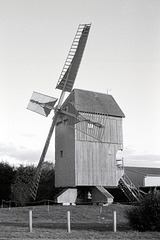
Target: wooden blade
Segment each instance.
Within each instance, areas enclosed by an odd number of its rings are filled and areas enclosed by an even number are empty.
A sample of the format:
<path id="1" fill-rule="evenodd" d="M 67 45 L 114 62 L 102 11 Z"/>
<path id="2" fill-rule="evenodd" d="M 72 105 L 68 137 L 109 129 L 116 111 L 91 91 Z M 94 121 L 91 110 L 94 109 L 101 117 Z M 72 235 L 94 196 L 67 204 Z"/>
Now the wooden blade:
<path id="1" fill-rule="evenodd" d="M 67 125 L 74 128 L 78 131 L 99 141 L 102 141 L 105 129 L 104 125 L 102 125 L 102 123 L 94 121 L 90 119 L 88 119 L 83 116 L 76 110 L 72 104 L 70 106 L 70 104 L 65 108 L 67 108 L 66 110 L 62 110 L 62 108 L 60 111 L 62 119 L 62 121 L 64 120 L 63 115 L 67 116 L 67 119 L 65 116 L 65 120 L 67 120 Z M 68 107 L 71 106 L 70 108 Z M 71 110 L 72 108 L 72 112 Z"/>
<path id="2" fill-rule="evenodd" d="M 31 196 L 35 201 L 36 197 L 37 192 L 40 179 L 42 170 L 42 168 L 45 158 L 49 145 L 53 132 L 54 128 L 55 127 L 58 116 L 58 114 L 56 113 L 53 118 L 53 120 L 47 137 L 42 153 L 38 164 L 34 178 L 33 183 L 31 190 Z"/>
<path id="3" fill-rule="evenodd" d="M 56 88 L 61 90 L 70 92 L 72 90 L 73 86 L 79 67 L 83 54 L 87 40 L 90 29 L 91 24 L 80 24 L 72 44 L 68 55 L 61 73 L 57 84 Z"/>
<path id="4" fill-rule="evenodd" d="M 91 120 L 91 119 L 86 118 L 80 114 L 71 102 L 66 105 L 68 106 L 66 106 L 59 111 L 64 114 L 69 117 L 68 118 L 67 125 L 74 125 L 79 122 L 86 122 L 89 126 L 89 124 L 99 128 L 104 128 L 104 127 L 100 122 Z"/>
<path id="5" fill-rule="evenodd" d="M 67 125 L 74 125 L 80 121 L 78 118 L 79 114 L 79 113 L 76 109 L 72 103 L 68 103 L 67 106 L 66 106 L 62 108 L 61 108 L 60 112 L 67 116 Z"/>
<path id="6" fill-rule="evenodd" d="M 28 109 L 42 115 L 47 117 L 50 113 L 52 109 L 53 110 L 55 104 L 57 100 L 57 98 L 54 98 L 37 92 L 33 92 L 32 96 L 27 107 L 27 109 Z"/>

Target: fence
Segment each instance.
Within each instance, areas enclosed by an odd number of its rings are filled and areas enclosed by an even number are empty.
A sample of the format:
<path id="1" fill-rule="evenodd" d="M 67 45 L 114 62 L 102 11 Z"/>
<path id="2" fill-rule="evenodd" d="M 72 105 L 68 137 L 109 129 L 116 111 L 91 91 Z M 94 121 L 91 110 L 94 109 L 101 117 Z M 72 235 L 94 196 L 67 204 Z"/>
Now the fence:
<path id="1" fill-rule="evenodd" d="M 26 217 L 24 218 L 28 212 L 28 220 L 29 232 L 31 232 L 34 230 L 34 226 L 32 226 L 32 217 L 34 221 L 34 224 L 36 224 L 35 220 L 40 222 L 43 221 L 45 215 L 45 227 L 47 223 L 47 216 L 50 218 L 49 223 L 50 225 L 50 220 L 52 219 L 56 227 L 58 223 L 54 219 L 58 219 L 56 215 L 60 214 L 59 219 L 58 221 L 62 220 L 63 223 L 66 222 L 66 230 L 69 234 L 71 231 L 72 223 L 74 229 L 75 225 L 76 223 L 77 225 L 77 220 L 75 224 L 74 219 L 79 219 L 81 217 L 80 222 L 84 217 L 85 215 L 80 216 L 81 214 L 81 208 L 83 209 L 84 207 L 90 211 L 94 210 L 95 218 L 99 221 L 94 222 L 95 226 L 97 222 L 97 224 L 100 224 L 100 217 L 104 228 L 104 213 L 108 208 L 108 206 L 103 207 L 102 205 L 98 206 L 79 206 L 64 206 L 62 210 L 61 205 L 57 204 L 55 204 L 55 202 L 51 200 L 44 200 L 36 202 L 37 206 L 36 209 L 35 207 L 31 207 L 17 208 L 13 207 L 13 211 L 11 205 L 15 204 L 14 202 L 10 201 L 3 200 L 2 205 L 1 207 L 5 210 L 6 214 L 7 207 L 10 211 L 8 213 L 11 218 L 7 218 L 11 221 L 12 217 L 14 218 L 15 211 L 19 213 L 15 216 L 21 216 L 23 220 L 27 218 Z M 111 221 L 110 223 L 112 227 L 112 231 L 116 232 L 117 228 L 116 211 L 113 211 L 112 214 L 108 215 L 108 220 Z M 83 226 L 84 228 L 84 224 L 90 224 L 90 222 L 86 221 L 84 222 L 87 222 L 82 224 Z M 75 212 L 78 207 L 79 211 L 75 216 Z M 45 205 L 46 207 L 42 209 L 41 206 L 37 205 Z M 44 213 L 44 209 L 47 213 L 48 210 L 49 215 Z M 106 225 L 107 230 L 107 226 L 108 222 Z M 23 216 L 21 215 L 26 214 Z M 42 221 L 41 219 L 42 216 Z M 111 220 L 112 217 L 112 222 Z M 17 223 L 17 218 L 16 221 Z M 14 219 L 13 222 L 15 221 Z"/>
<path id="2" fill-rule="evenodd" d="M 47 206 L 55 204 L 55 201 L 46 199 L 44 199 L 39 201 L 33 202 L 26 202 L 25 201 L 24 206 L 32 206 L 45 205 L 49 205 Z M 15 207 L 19 207 L 19 203 L 15 202 L 16 201 L 6 200 L 2 200 L 1 208 L 8 208 Z"/>

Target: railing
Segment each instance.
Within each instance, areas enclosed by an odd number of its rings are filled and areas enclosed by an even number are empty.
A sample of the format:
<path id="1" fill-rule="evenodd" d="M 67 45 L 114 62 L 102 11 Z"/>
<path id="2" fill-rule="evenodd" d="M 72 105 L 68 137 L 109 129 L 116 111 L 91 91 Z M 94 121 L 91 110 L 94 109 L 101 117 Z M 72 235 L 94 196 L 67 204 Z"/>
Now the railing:
<path id="1" fill-rule="evenodd" d="M 124 174 L 121 178 L 118 185 L 120 188 L 124 193 L 130 201 L 138 201 L 138 202 L 143 199 L 142 191 L 139 190 L 132 182 L 126 174 Z"/>
<path id="2" fill-rule="evenodd" d="M 116 167 L 119 169 L 124 169 L 124 159 L 122 158 L 120 159 L 116 159 Z"/>

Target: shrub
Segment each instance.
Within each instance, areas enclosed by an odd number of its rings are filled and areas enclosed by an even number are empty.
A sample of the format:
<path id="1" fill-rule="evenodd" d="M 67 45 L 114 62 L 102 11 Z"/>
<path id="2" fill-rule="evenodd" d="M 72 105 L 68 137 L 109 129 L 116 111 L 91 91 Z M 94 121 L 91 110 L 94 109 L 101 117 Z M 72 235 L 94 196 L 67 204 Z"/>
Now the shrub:
<path id="1" fill-rule="evenodd" d="M 129 210 L 127 210 L 126 215 L 132 228 L 135 230 L 144 231 L 160 231 L 160 192 L 155 190 L 146 195 L 143 200 L 141 200 L 140 204 L 137 206 L 136 206 Z"/>

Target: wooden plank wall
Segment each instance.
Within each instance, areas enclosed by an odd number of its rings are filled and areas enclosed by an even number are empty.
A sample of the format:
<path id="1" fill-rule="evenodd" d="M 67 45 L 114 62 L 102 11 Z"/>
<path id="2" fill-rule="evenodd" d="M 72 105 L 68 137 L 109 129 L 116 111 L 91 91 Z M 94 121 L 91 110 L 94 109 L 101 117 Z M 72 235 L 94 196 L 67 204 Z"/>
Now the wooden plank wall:
<path id="1" fill-rule="evenodd" d="M 75 133 L 74 128 L 70 128 L 62 123 L 59 123 L 57 127 L 56 125 L 55 137 L 56 141 L 55 142 L 55 186 L 58 187 L 71 187 L 75 186 Z M 61 156 L 61 151 L 63 151 L 63 156 Z"/>
<path id="2" fill-rule="evenodd" d="M 63 187 L 86 186 L 117 186 L 118 180 L 122 174 L 123 171 L 118 170 L 116 166 L 116 154 L 118 150 L 123 148 L 122 129 L 122 119 L 103 115 L 83 113 L 84 117 L 93 121 L 98 122 L 105 126 L 105 128 L 98 129 L 100 128 L 90 125 L 88 128 L 88 124 L 86 121 L 75 124 L 76 129 L 75 131 L 74 126 L 70 127 L 60 122 L 56 128 L 55 157 L 55 179 L 56 187 Z M 63 157 L 60 156 L 60 151 L 63 151 Z M 100 141 L 96 139 L 100 136 Z"/>
<path id="3" fill-rule="evenodd" d="M 81 115 L 85 117 L 85 118 L 98 123 L 102 124 L 105 128 L 101 128 L 94 126 L 92 127 L 94 128 L 87 127 L 89 126 L 87 122 L 88 121 L 79 122 L 81 123 L 76 124 L 76 140 L 79 141 L 94 141 L 99 140 L 98 136 L 100 136 L 100 140 L 103 142 L 110 143 L 123 144 L 122 127 L 122 118 L 118 117 L 114 117 L 103 115 L 97 114 L 81 113 Z"/>
<path id="4" fill-rule="evenodd" d="M 75 152 L 76 154 L 75 159 L 76 185 L 97 186 L 95 185 L 104 186 L 117 186 L 118 181 L 123 172 L 116 168 L 116 154 L 118 150 L 123 148 L 122 129 L 122 119 L 120 118 L 112 117 L 103 115 L 83 114 L 83 116 L 93 121 L 97 121 L 105 126 L 102 139 L 99 141 L 93 137 L 90 136 L 84 133 L 86 132 L 91 135 L 91 130 L 93 133 L 94 129 L 92 128 L 87 129 L 87 122 L 82 122 L 77 124 L 75 137 L 76 139 Z"/>

